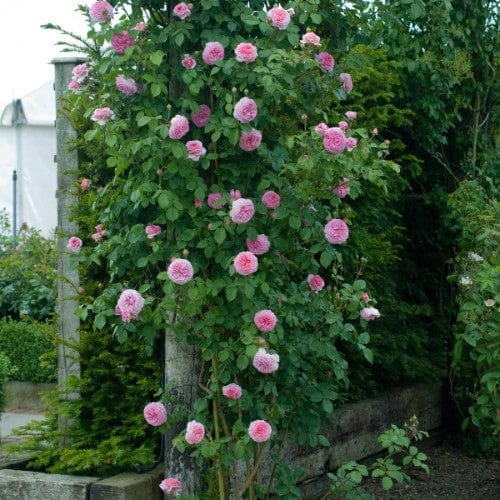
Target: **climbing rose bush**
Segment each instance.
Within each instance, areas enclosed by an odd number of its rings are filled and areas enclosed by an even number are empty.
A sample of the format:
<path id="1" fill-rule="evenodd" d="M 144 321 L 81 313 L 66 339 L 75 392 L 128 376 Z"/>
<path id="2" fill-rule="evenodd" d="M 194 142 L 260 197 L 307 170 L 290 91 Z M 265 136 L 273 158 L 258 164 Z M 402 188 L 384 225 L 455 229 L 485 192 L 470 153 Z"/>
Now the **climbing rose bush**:
<path id="1" fill-rule="evenodd" d="M 342 351 L 347 343 L 359 350 L 369 363 L 372 359 L 362 296 L 367 284 L 342 275 L 342 252 L 363 221 L 350 220 L 349 200 L 362 196 L 363 183 L 372 182 L 384 189 L 387 172 L 398 167 L 385 160 L 375 136 L 355 127 L 342 100 L 353 87 L 352 79 L 336 67 L 343 54 L 327 54 L 313 28 L 321 21 L 315 0 L 273 6 L 265 12 L 246 2 L 234 2 L 229 10 L 215 0 L 170 5 L 170 12 L 133 0 L 118 1 L 115 12 L 100 1 L 90 11 L 90 36 L 100 54 L 90 51 L 87 68 L 74 69 L 73 77 L 78 87 L 68 92 L 67 105 L 85 131 L 82 138 L 89 160 L 78 175 L 89 182 L 76 187 L 94 225 L 101 225 L 98 238 L 85 244 L 74 258 L 96 273 L 105 268 L 109 273 L 92 295 L 82 292 L 81 314 L 94 319 L 95 327 L 125 343 L 129 336 L 139 336 L 150 349 L 166 339 L 176 349 L 183 345 L 194 345 L 200 370 L 192 406 L 181 398 L 173 380 L 152 409 L 168 408 L 168 419 L 159 426 L 176 428 L 166 447 L 191 455 L 198 465 L 208 464 L 215 482 L 209 490 L 232 488 L 231 494 L 255 496 L 254 478 L 261 460 L 253 461 L 255 456 L 278 455 L 283 434 L 311 447 L 325 442 L 320 429 L 321 420 L 331 414 L 349 384 L 348 366 Z M 238 460 L 245 460 L 251 475 L 240 485 L 229 485 L 229 465 Z M 161 489 L 177 493 L 183 478 L 171 470 Z"/>

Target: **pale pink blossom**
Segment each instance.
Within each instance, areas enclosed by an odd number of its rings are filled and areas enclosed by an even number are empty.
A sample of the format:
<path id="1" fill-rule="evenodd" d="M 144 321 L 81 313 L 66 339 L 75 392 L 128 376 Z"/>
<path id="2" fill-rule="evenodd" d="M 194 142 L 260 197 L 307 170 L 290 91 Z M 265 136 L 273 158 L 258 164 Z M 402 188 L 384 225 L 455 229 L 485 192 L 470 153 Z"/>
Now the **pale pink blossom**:
<path id="1" fill-rule="evenodd" d="M 346 118 L 350 120 L 356 120 L 357 116 L 357 112 L 353 111 L 347 111 L 345 114 Z"/>
<path id="2" fill-rule="evenodd" d="M 340 244 L 344 242 L 348 239 L 349 233 L 349 229 L 346 223 L 341 219 L 334 218 L 327 223 L 324 228 L 324 233 L 327 241 L 333 244 Z"/>
<path id="3" fill-rule="evenodd" d="M 256 255 L 261 255 L 267 253 L 270 247 L 270 242 L 267 236 L 263 234 L 259 234 L 255 240 L 248 238 L 246 241 L 248 250 Z"/>
<path id="4" fill-rule="evenodd" d="M 234 383 L 229 384 L 222 387 L 222 394 L 226 397 L 230 399 L 236 400 L 241 398 L 242 394 L 242 389 L 238 384 Z"/>
<path id="5" fill-rule="evenodd" d="M 370 301 L 370 297 L 368 293 L 367 292 L 363 292 L 361 295 L 361 300 L 365 302 L 369 302 Z"/>
<path id="6" fill-rule="evenodd" d="M 342 130 L 344 131 L 348 129 L 349 128 L 349 124 L 345 121 L 341 121 L 338 123 L 338 127 Z"/>
<path id="7" fill-rule="evenodd" d="M 248 433 L 251 439 L 256 442 L 263 442 L 268 441 L 272 433 L 272 429 L 270 424 L 263 420 L 256 420 L 251 422 L 248 429 Z"/>
<path id="8" fill-rule="evenodd" d="M 269 23 L 270 21 L 272 25 L 280 30 L 283 30 L 287 28 L 291 20 L 290 12 L 284 9 L 280 6 L 275 6 L 268 11 L 266 19 Z"/>
<path id="9" fill-rule="evenodd" d="M 194 69 L 196 66 L 196 61 L 191 55 L 187 54 L 185 54 L 181 62 L 182 66 L 186 69 Z"/>
<path id="10" fill-rule="evenodd" d="M 172 139 L 178 140 L 188 133 L 189 129 L 189 122 L 187 118 L 181 115 L 176 115 L 170 120 L 169 137 Z"/>
<path id="11" fill-rule="evenodd" d="M 91 235 L 92 240 L 96 241 L 100 241 L 102 239 L 103 235 L 101 232 L 96 232 Z"/>
<path id="12" fill-rule="evenodd" d="M 133 289 L 126 289 L 122 291 L 115 308 L 115 314 L 120 315 L 123 321 L 128 322 L 132 319 L 137 320 L 145 302 L 144 299 L 139 292 Z"/>
<path id="13" fill-rule="evenodd" d="M 203 201 L 202 201 L 198 199 L 194 199 L 193 203 L 195 207 L 202 207 L 203 205 Z"/>
<path id="14" fill-rule="evenodd" d="M 66 246 L 71 252 L 78 253 L 80 250 L 82 246 L 82 240 L 75 236 L 71 236 L 73 237 L 70 237 Z"/>
<path id="15" fill-rule="evenodd" d="M 245 42 L 241 42 L 243 43 L 238 44 L 234 51 L 236 56 L 236 60 L 239 62 L 249 63 L 255 61 L 257 57 L 258 53 L 257 48 L 251 43 Z"/>
<path id="16" fill-rule="evenodd" d="M 191 15 L 192 4 L 186 4 L 185 2 L 181 2 L 174 6 L 173 10 L 173 14 L 180 18 L 182 21 Z"/>
<path id="17" fill-rule="evenodd" d="M 142 32 L 146 30 L 147 28 L 147 23 L 142 21 L 136 24 L 134 28 L 137 31 Z"/>
<path id="18" fill-rule="evenodd" d="M 327 52 L 320 52 L 320 53 L 316 55 L 315 59 L 320 63 L 321 68 L 323 72 L 327 72 L 329 73 L 333 71 L 335 66 L 335 61 L 332 55 Z"/>
<path id="19" fill-rule="evenodd" d="M 333 191 L 337 196 L 337 197 L 341 199 L 347 196 L 350 192 L 350 188 L 348 184 L 349 180 L 349 178 L 344 177 L 339 183 L 333 190 Z"/>
<path id="20" fill-rule="evenodd" d="M 259 330 L 263 332 L 269 332 L 273 330 L 277 323 L 277 318 L 273 311 L 267 309 L 261 310 L 257 312 L 254 316 L 254 323 Z"/>
<path id="21" fill-rule="evenodd" d="M 165 478 L 159 485 L 160 488 L 165 494 L 170 495 L 178 496 L 182 491 L 182 485 L 181 481 L 175 478 Z"/>
<path id="22" fill-rule="evenodd" d="M 240 191 L 238 190 L 231 190 L 230 192 L 230 196 L 231 202 L 233 202 L 241 198 L 242 197 Z"/>
<path id="23" fill-rule="evenodd" d="M 224 48 L 219 42 L 208 42 L 205 46 L 202 53 L 202 58 L 205 63 L 209 65 L 214 65 L 218 61 L 223 60 L 225 55 Z"/>
<path id="24" fill-rule="evenodd" d="M 114 112 L 108 107 L 105 107 L 101 108 L 96 108 L 93 113 L 90 120 L 94 121 L 100 125 L 104 125 L 108 120 L 113 120 L 115 116 Z"/>
<path id="25" fill-rule="evenodd" d="M 101 23 L 105 23 L 111 20 L 113 16 L 113 8 L 107 1 L 103 0 L 99 0 L 93 4 L 89 8 L 89 15 L 91 20 L 95 22 Z"/>
<path id="26" fill-rule="evenodd" d="M 253 128 L 251 131 L 243 131 L 239 141 L 239 145 L 241 149 L 248 152 L 257 149 L 261 145 L 262 137 L 262 132 Z"/>
<path id="27" fill-rule="evenodd" d="M 71 80 L 68 85 L 68 89 L 76 93 L 77 92 L 80 90 L 80 84 L 75 80 Z"/>
<path id="28" fill-rule="evenodd" d="M 239 224 L 243 224 L 249 222 L 252 218 L 255 212 L 254 204 L 253 204 L 252 200 L 244 198 L 240 198 L 232 202 L 232 207 L 229 214 L 233 222 Z"/>
<path id="29" fill-rule="evenodd" d="M 343 152 L 346 148 L 347 140 L 345 134 L 341 128 L 337 127 L 331 127 L 326 130 L 323 137 L 323 145 L 327 151 L 333 154 L 339 154 Z"/>
<path id="30" fill-rule="evenodd" d="M 320 44 L 320 37 L 316 34 L 314 32 L 308 31 L 302 37 L 300 41 L 301 45 L 310 45 L 319 46 Z"/>
<path id="31" fill-rule="evenodd" d="M 147 236 L 148 239 L 153 239 L 153 238 L 161 233 L 161 226 L 157 225 L 149 225 L 145 227 L 145 232 Z"/>
<path id="32" fill-rule="evenodd" d="M 131 96 L 138 92 L 138 88 L 136 83 L 133 78 L 126 78 L 121 75 L 115 78 L 115 84 L 118 90 L 122 93 L 127 96 Z"/>
<path id="33" fill-rule="evenodd" d="M 279 359 L 280 359 L 278 354 L 270 354 L 263 348 L 259 348 L 254 356 L 253 361 L 253 365 L 260 373 L 269 374 L 275 372 L 279 367 Z"/>
<path id="34" fill-rule="evenodd" d="M 346 93 L 350 93 L 351 92 L 353 88 L 353 84 L 351 75 L 348 73 L 342 73 L 339 75 L 339 79 L 342 83 L 343 88 Z"/>
<path id="35" fill-rule="evenodd" d="M 233 262 L 234 267 L 237 273 L 241 275 L 247 275 L 255 273 L 258 269 L 258 260 L 256 256 L 252 253 L 248 251 L 243 251 L 236 255 Z"/>
<path id="36" fill-rule="evenodd" d="M 199 112 L 192 112 L 191 117 L 194 124 L 198 127 L 203 127 L 207 125 L 209 121 L 211 114 L 211 109 L 205 104 L 201 104 L 199 107 Z"/>
<path id="37" fill-rule="evenodd" d="M 317 292 L 321 291 L 324 287 L 325 283 L 323 279 L 320 275 L 314 274 L 309 274 L 307 277 L 307 281 L 309 286 L 312 291 Z"/>
<path id="38" fill-rule="evenodd" d="M 113 34 L 111 41 L 111 46 L 114 51 L 118 53 L 124 53 L 128 47 L 132 46 L 136 43 L 130 36 L 126 30 L 122 32 Z"/>
<path id="39" fill-rule="evenodd" d="M 281 198 L 280 195 L 273 191 L 266 191 L 262 196 L 261 200 L 266 207 L 272 209 L 278 208 L 281 202 Z"/>
<path id="40" fill-rule="evenodd" d="M 323 122 L 322 122 L 315 126 L 315 132 L 322 136 L 324 136 L 325 133 L 328 128 L 329 128 L 327 124 Z"/>
<path id="41" fill-rule="evenodd" d="M 376 127 L 372 129 L 371 132 L 374 135 L 378 135 L 379 132 L 377 127 Z"/>
<path id="42" fill-rule="evenodd" d="M 149 425 L 155 426 L 159 426 L 165 423 L 167 419 L 167 413 L 165 407 L 162 403 L 158 402 L 150 402 L 144 407 L 143 414 L 146 421 Z"/>
<path id="43" fill-rule="evenodd" d="M 90 186 L 91 184 L 91 180 L 86 178 L 85 178 L 81 181 L 80 186 L 82 191 L 86 191 Z"/>
<path id="44" fill-rule="evenodd" d="M 380 317 L 380 313 L 377 308 L 371 307 L 366 307 L 361 310 L 360 315 L 361 317 L 367 321 L 370 321 L 376 319 Z"/>
<path id="45" fill-rule="evenodd" d="M 173 282 L 177 284 L 182 285 L 190 281 L 193 277 L 194 272 L 192 265 L 188 260 L 184 259 L 179 259 L 175 258 L 168 266 L 167 271 L 168 276 Z"/>
<path id="46" fill-rule="evenodd" d="M 185 438 L 188 443 L 192 445 L 199 444 L 203 440 L 205 433 L 205 428 L 203 424 L 193 420 L 187 423 Z"/>
<path id="47" fill-rule="evenodd" d="M 234 118 L 235 118 L 242 123 L 247 123 L 251 121 L 256 118 L 258 111 L 257 106 L 254 100 L 248 97 L 244 97 L 235 104 L 233 114 Z"/>
<path id="48" fill-rule="evenodd" d="M 191 140 L 186 143 L 186 147 L 188 155 L 188 158 L 194 161 L 199 161 L 200 158 L 206 154 L 206 150 L 203 146 L 202 142 L 198 140 Z"/>
<path id="49" fill-rule="evenodd" d="M 72 69 L 73 80 L 75 80 L 79 83 L 83 83 L 85 81 L 89 74 L 89 68 L 86 63 L 82 63 L 82 64 L 77 65 Z"/>
<path id="50" fill-rule="evenodd" d="M 208 206 L 214 209 L 218 210 L 224 207 L 225 202 L 223 201 L 219 203 L 216 202 L 224 197 L 223 196 L 220 192 L 213 192 L 208 195 L 207 202 Z"/>
<path id="51" fill-rule="evenodd" d="M 357 145 L 358 141 L 356 138 L 352 137 L 348 137 L 346 140 L 346 148 L 348 151 L 352 151 Z"/>

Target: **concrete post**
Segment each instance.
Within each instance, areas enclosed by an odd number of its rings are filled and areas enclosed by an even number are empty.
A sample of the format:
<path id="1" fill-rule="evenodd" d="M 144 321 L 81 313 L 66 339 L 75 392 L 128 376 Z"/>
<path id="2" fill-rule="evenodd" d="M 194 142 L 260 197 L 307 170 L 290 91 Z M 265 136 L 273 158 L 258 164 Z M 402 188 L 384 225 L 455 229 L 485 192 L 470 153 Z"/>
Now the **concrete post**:
<path id="1" fill-rule="evenodd" d="M 68 142 L 75 139 L 77 135 L 66 116 L 61 110 L 61 99 L 72 77 L 72 70 L 74 66 L 85 61 L 81 58 L 60 58 L 52 61 L 55 68 L 56 126 L 57 148 L 57 190 L 56 194 L 57 200 L 58 268 L 58 296 L 56 309 L 58 320 L 58 384 L 61 389 L 70 376 L 80 376 L 80 363 L 77 351 L 71 347 L 80 343 L 79 329 L 80 323 L 75 311 L 79 304 L 75 298 L 79 284 L 79 278 L 77 269 L 72 269 L 66 247 L 67 241 L 70 236 L 77 234 L 78 226 L 76 222 L 71 219 L 71 209 L 78 201 L 75 185 L 78 180 L 78 153 L 69 147 Z M 61 429 L 67 426 L 68 422 L 65 418 L 60 418 L 59 424 Z M 79 396 L 76 394 L 67 394 L 69 398 Z"/>

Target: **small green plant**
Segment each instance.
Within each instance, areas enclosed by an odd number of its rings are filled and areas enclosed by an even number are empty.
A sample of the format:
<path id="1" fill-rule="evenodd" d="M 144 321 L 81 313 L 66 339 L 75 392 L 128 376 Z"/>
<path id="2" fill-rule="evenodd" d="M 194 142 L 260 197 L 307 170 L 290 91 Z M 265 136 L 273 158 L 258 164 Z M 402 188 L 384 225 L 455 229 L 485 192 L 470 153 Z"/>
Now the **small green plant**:
<path id="1" fill-rule="evenodd" d="M 403 467 L 409 465 L 420 468 L 429 473 L 429 468 L 426 462 L 427 456 L 411 443 L 420 440 L 429 435 L 426 431 L 418 430 L 419 423 L 417 417 L 413 416 L 402 428 L 392 424 L 390 428 L 378 436 L 377 440 L 387 452 L 383 458 L 378 458 L 370 465 L 361 464 L 355 461 L 349 461 L 337 469 L 336 473 L 329 473 L 328 477 L 332 480 L 331 491 L 322 498 L 337 498 L 341 496 L 348 499 L 368 499 L 373 498 L 361 485 L 364 480 L 370 477 L 380 479 L 382 488 L 387 491 L 391 489 L 395 482 L 400 483 L 411 480 L 409 476 L 403 471 Z M 401 465 L 395 462 L 395 458 L 401 458 Z"/>
<path id="2" fill-rule="evenodd" d="M 11 369 L 10 362 L 8 358 L 4 353 L 0 351 L 0 414 L 3 412 L 6 398 L 5 393 L 5 384 L 8 379 L 9 374 Z"/>

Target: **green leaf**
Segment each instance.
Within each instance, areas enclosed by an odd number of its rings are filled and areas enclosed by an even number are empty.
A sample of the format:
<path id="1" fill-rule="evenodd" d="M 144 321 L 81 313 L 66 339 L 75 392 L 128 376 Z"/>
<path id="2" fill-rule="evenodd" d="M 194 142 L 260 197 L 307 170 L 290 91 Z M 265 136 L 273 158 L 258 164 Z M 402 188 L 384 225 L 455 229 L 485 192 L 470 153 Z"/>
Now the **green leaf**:
<path id="1" fill-rule="evenodd" d="M 219 245 L 223 243 L 226 237 L 226 231 L 224 227 L 219 227 L 221 228 L 216 229 L 214 233 L 214 239 Z"/>
<path id="2" fill-rule="evenodd" d="M 238 356 L 237 361 L 237 368 L 242 371 L 243 370 L 247 367 L 249 363 L 249 358 L 244 354 L 242 354 Z"/>
<path id="3" fill-rule="evenodd" d="M 164 54 L 160 50 L 153 52 L 149 57 L 151 61 L 154 65 L 159 66 L 162 62 Z"/>
<path id="4" fill-rule="evenodd" d="M 387 491 L 391 489 L 393 485 L 393 480 L 389 477 L 385 476 L 382 480 L 382 485 L 383 489 Z"/>

